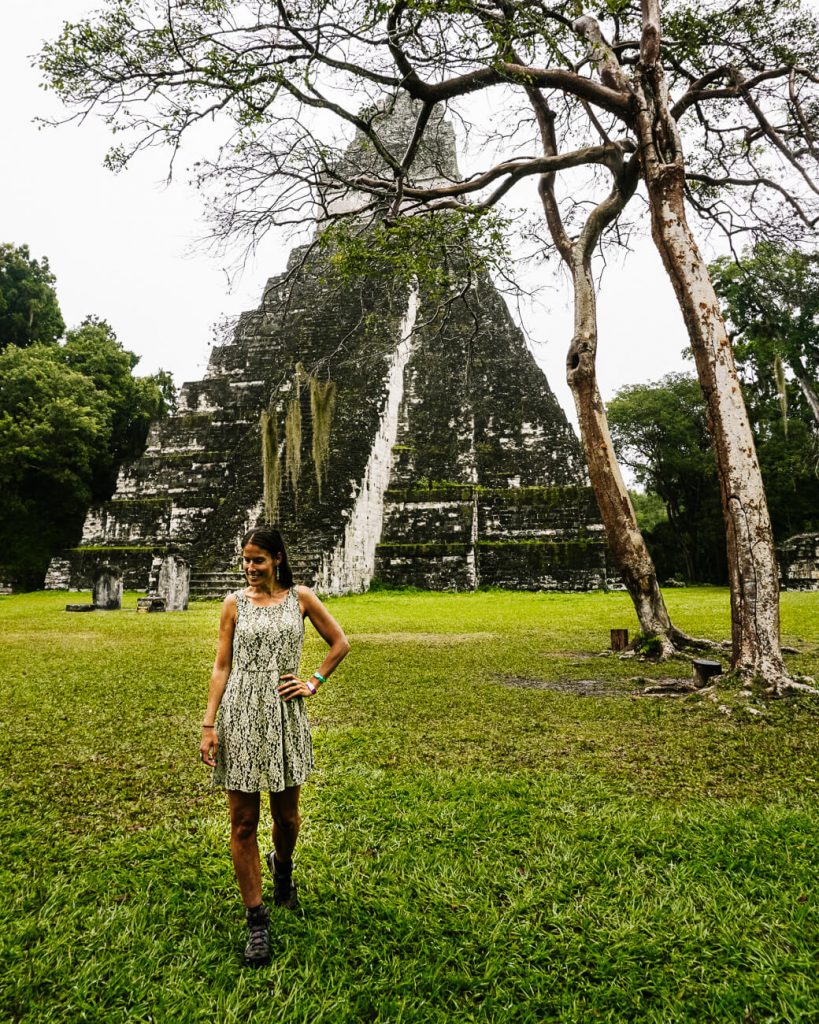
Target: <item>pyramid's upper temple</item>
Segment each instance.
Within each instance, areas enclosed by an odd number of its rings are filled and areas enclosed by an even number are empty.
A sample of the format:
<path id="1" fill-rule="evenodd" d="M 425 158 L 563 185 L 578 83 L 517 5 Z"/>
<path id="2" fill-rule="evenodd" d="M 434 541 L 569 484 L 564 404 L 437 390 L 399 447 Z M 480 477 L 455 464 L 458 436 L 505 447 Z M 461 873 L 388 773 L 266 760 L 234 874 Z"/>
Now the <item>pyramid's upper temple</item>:
<path id="1" fill-rule="evenodd" d="M 204 379 L 183 385 L 175 414 L 152 425 L 145 454 L 122 468 L 112 500 L 89 510 L 79 545 L 53 560 L 46 586 L 85 589 L 100 564 L 115 565 L 124 572 L 126 586 L 145 590 L 152 560 L 169 552 L 179 553 L 193 564 L 193 596 L 222 596 L 235 577 L 242 533 L 265 519 L 265 491 L 289 548 L 297 579 L 329 594 L 366 590 L 373 581 L 438 589 L 473 589 L 479 585 L 534 589 L 584 589 L 607 585 L 606 548 L 579 444 L 499 293 L 486 275 L 476 275 L 446 303 L 421 286 L 363 278 L 342 282 L 335 278 L 327 249 L 295 249 L 286 272 L 268 281 L 259 309 L 241 315 L 231 342 L 213 347 Z M 457 176 L 452 126 L 443 119 L 433 125 L 436 142 L 419 156 L 426 179 Z M 372 151 L 357 137 L 343 158 L 352 166 L 369 167 Z M 404 108 L 395 119 L 395 145 L 407 136 L 411 112 Z"/>

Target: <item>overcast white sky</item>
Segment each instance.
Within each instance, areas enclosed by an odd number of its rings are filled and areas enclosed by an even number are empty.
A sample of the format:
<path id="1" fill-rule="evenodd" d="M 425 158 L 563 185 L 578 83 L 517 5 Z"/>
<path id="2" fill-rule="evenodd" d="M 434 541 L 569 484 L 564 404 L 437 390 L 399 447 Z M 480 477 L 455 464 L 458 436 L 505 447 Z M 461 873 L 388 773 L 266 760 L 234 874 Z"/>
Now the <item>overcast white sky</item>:
<path id="1" fill-rule="evenodd" d="M 99 122 L 37 130 L 31 119 L 58 113 L 54 98 L 40 89 L 37 72 L 29 64 L 44 39 L 55 37 L 64 19 L 77 19 L 100 5 L 86 0 L 5 0 L 0 41 L 0 84 L 3 158 L 0 173 L 0 241 L 27 245 L 35 257 L 47 256 L 57 279 L 57 293 L 66 322 L 72 327 L 90 312 L 109 320 L 124 345 L 142 356 L 138 372 L 148 373 L 160 367 L 173 371 L 177 384 L 202 377 L 207 363 L 214 322 L 223 316 L 257 307 L 266 279 L 284 268 L 288 248 L 270 240 L 231 288 L 220 259 L 196 249 L 195 242 L 205 234 L 199 196 L 185 184 L 186 174 L 166 188 L 166 154 L 155 152 L 138 159 L 130 169 L 116 176 L 101 166 L 111 138 Z M 650 241 L 646 238 L 622 264 L 606 269 L 599 304 L 599 377 L 604 399 L 626 384 L 655 379 L 672 370 L 687 368 L 679 355 L 686 342 L 683 325 L 669 282 Z M 559 282 L 548 282 L 537 308 L 526 313 L 535 354 L 564 410 L 574 423 L 573 401 L 564 380 L 564 359 L 573 328 L 567 294 Z"/>

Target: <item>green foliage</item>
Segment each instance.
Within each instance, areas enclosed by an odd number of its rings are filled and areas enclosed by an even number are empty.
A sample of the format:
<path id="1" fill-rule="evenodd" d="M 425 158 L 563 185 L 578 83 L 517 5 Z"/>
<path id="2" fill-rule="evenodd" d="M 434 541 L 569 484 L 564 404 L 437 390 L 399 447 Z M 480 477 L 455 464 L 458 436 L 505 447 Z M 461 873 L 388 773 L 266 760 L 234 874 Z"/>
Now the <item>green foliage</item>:
<path id="1" fill-rule="evenodd" d="M 630 490 L 629 493 L 640 530 L 644 533 L 649 533 L 661 523 L 669 521 L 665 505 L 661 497 L 653 491 L 642 492 Z"/>
<path id="2" fill-rule="evenodd" d="M 800 0 L 782 0 L 775 5 L 763 5 L 751 0 L 720 4 L 710 3 L 706 0 L 677 0 L 663 6 L 663 31 L 676 58 L 688 61 L 701 71 L 713 66 L 720 54 L 725 54 L 726 46 L 732 44 L 739 51 L 747 51 L 753 45 L 753 56 L 757 66 L 790 64 L 815 66 L 818 54 L 815 11 Z"/>
<path id="3" fill-rule="evenodd" d="M 185 614 L 139 616 L 131 593 L 121 613 L 67 615 L 64 593 L 0 598 L 5 663 L 0 715 L 15 743 L 0 767 L 0 842 L 5 855 L 0 904 L 5 956 L 0 1019 L 31 1024 L 132 1024 L 139 1019 L 178 1023 L 282 1020 L 290 1024 L 512 1024 L 807 1022 L 815 1016 L 816 875 L 819 870 L 819 738 L 812 704 L 778 700 L 757 717 L 725 714 L 705 699 L 632 699 L 634 662 L 592 656 L 607 648 L 609 624 L 637 625 L 626 594 L 491 594 L 367 594 L 327 602 L 353 642 L 351 655 L 311 704 L 318 770 L 302 792 L 304 823 L 296 856 L 304 914 L 274 914 L 275 961 L 258 973 L 239 966 L 244 921 L 230 860 L 227 809 L 197 758 L 201 715 L 218 626 L 218 604 L 196 605 Z M 673 620 L 691 634 L 723 639 L 730 626 L 726 591 L 695 589 L 667 594 Z M 811 652 L 789 660 L 793 668 L 819 675 L 819 611 L 816 594 L 784 594 L 783 638 Z M 654 682 L 683 673 L 680 664 L 644 664 L 639 671 Z M 312 669 L 325 647 L 308 624 L 304 666 Z M 259 842 L 265 850 L 270 820 L 265 808 Z M 593 678 L 606 692 L 582 692 Z M 507 686 L 510 675 L 536 685 Z"/>
<path id="4" fill-rule="evenodd" d="M 812 393 L 815 404 L 819 398 L 819 257 L 762 243 L 744 253 L 740 262 L 718 259 L 710 268 L 733 338 L 734 351 L 755 436 L 775 533 L 780 541 L 796 533 L 819 528 L 819 419 L 807 396 Z"/>
<path id="5" fill-rule="evenodd" d="M 479 212 L 434 214 L 383 221 L 364 230 L 352 221 L 338 221 L 322 233 L 321 244 L 327 252 L 329 265 L 339 282 L 346 283 L 365 277 L 407 286 L 416 281 L 432 301 L 445 299 L 463 280 L 463 269 L 467 265 L 472 273 L 508 271 L 508 252 L 505 234 L 508 220 L 495 209 Z"/>
<path id="6" fill-rule="evenodd" d="M 122 462 L 136 458 L 144 448 L 150 423 L 155 419 L 167 414 L 175 403 L 175 391 L 171 375 L 164 370 L 148 377 L 134 377 L 133 372 L 140 358 L 124 348 L 107 322 L 94 317 L 87 317 L 77 329 L 67 331 L 65 343 L 59 350 L 61 357 L 67 365 L 89 378 L 108 403 L 110 414 L 110 436 L 106 457 L 98 463 L 94 491 L 95 500 L 107 498 L 114 487 L 117 471 Z"/>
<path id="7" fill-rule="evenodd" d="M 2 564 L 15 567 L 27 581 L 44 569 L 52 552 L 68 541 L 79 528 L 92 495 L 98 465 L 106 458 L 111 421 L 109 404 L 88 377 L 64 364 L 56 347 L 36 344 L 24 349 L 11 345 L 0 356 L 0 493 L 0 548 Z"/>
<path id="8" fill-rule="evenodd" d="M 636 654 L 646 658 L 655 659 L 659 658 L 662 653 L 662 641 L 656 634 L 646 633 L 637 633 L 632 642 L 632 646 Z"/>
<path id="9" fill-rule="evenodd" d="M 41 577 L 53 552 L 75 541 L 89 503 L 109 498 L 121 461 L 137 456 L 144 446 L 150 420 L 165 412 L 172 401 L 173 385 L 170 376 L 163 372 L 147 378 L 133 378 L 132 371 L 139 359 L 121 346 L 108 325 L 91 317 L 75 330 L 68 332 L 64 345 L 9 346 L 0 356 L 0 485 L 4 499 L 0 508 L 0 562 L 33 584 Z"/>
<path id="10" fill-rule="evenodd" d="M 725 314 L 731 329 L 735 355 L 746 382 L 752 382 L 758 391 L 769 396 L 778 391 L 775 366 L 777 358 L 796 375 L 804 375 L 816 389 L 819 367 L 819 255 L 784 249 L 764 243 L 745 251 L 738 262 L 725 258 L 717 259 L 709 268 L 715 287 L 723 302 Z"/>
<path id="11" fill-rule="evenodd" d="M 701 392 L 696 378 L 685 374 L 670 374 L 659 382 L 636 385 L 621 389 L 607 407 L 609 424 L 618 458 L 631 469 L 640 485 L 660 499 L 666 508 L 667 522 L 657 521 L 647 540 L 661 578 L 666 578 L 682 573 L 688 580 L 714 582 L 725 581 L 726 567 L 720 496 Z"/>
<path id="12" fill-rule="evenodd" d="M 16 247 L 9 243 L 1 243 L 0 248 L 0 353 L 10 344 L 22 348 L 36 343 L 51 344 L 62 336 L 65 327 L 54 288 L 55 279 L 49 268 L 47 257 L 38 260 L 31 258 L 27 245 Z"/>

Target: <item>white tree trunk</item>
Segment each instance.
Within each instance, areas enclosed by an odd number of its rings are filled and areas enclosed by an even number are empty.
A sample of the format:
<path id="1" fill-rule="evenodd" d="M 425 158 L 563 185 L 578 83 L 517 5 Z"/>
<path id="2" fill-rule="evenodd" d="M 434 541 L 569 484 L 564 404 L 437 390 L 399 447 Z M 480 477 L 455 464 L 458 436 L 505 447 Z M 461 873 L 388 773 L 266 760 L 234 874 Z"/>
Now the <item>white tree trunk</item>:
<path id="1" fill-rule="evenodd" d="M 819 399 L 806 370 L 800 359 L 792 359 L 790 362 L 791 368 L 807 402 L 818 427 L 819 425 Z"/>
<path id="2" fill-rule="evenodd" d="M 778 572 L 772 531 L 758 459 L 727 332 L 705 262 L 688 227 L 684 204 L 684 165 L 677 125 L 670 113 L 662 68 L 658 64 L 640 69 L 636 85 L 638 112 L 636 122 L 651 211 L 653 238 L 669 274 L 685 320 L 705 401 L 714 445 L 726 528 L 732 623 L 732 666 L 747 676 L 761 675 L 775 691 L 788 679 L 780 649 Z"/>

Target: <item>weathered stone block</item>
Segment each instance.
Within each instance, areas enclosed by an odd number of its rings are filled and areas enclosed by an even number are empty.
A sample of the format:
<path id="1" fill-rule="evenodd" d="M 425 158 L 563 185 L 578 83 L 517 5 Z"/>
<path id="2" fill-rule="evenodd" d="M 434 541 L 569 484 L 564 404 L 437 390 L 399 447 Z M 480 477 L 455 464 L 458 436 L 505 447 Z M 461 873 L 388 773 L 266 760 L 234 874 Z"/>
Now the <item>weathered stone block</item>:
<path id="1" fill-rule="evenodd" d="M 780 571 L 780 584 L 782 589 L 789 590 L 814 591 L 819 590 L 819 533 L 808 533 L 794 536 L 781 545 L 778 552 Z"/>
<path id="2" fill-rule="evenodd" d="M 94 574 L 93 589 L 93 605 L 100 610 L 120 610 L 122 603 L 123 583 L 121 570 L 117 567 L 105 564 L 97 567 Z"/>
<path id="3" fill-rule="evenodd" d="M 191 565 L 179 555 L 172 554 L 161 558 L 155 558 L 152 566 L 149 587 L 150 595 L 156 595 L 164 600 L 166 611 L 183 611 L 187 609 L 189 597 L 191 573 Z"/>

